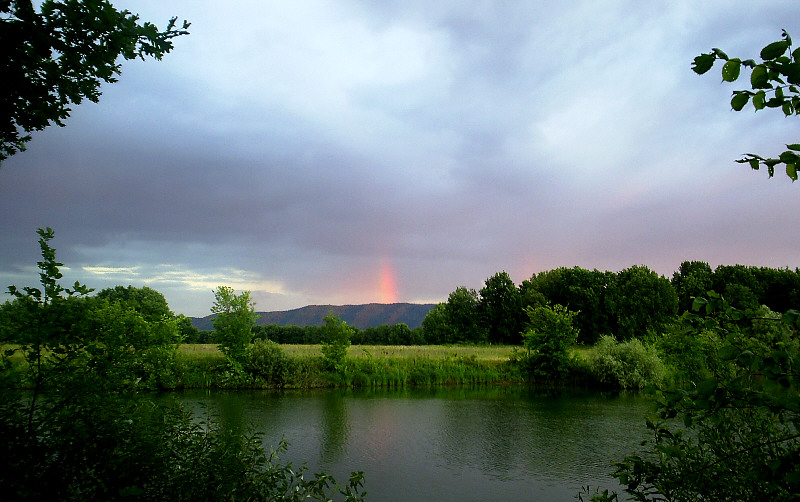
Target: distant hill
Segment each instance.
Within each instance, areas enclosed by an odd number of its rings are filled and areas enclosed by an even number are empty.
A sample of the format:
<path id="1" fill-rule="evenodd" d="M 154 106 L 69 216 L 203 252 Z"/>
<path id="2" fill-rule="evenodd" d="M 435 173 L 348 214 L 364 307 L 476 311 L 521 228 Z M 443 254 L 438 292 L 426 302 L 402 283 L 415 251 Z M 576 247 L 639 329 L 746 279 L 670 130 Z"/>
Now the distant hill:
<path id="1" fill-rule="evenodd" d="M 389 304 L 370 303 L 362 305 L 313 305 L 286 311 L 258 312 L 261 317 L 257 320 L 256 325 L 268 325 L 273 324 L 281 326 L 297 325 L 295 326 L 323 325 L 322 319 L 331 312 L 337 315 L 349 325 L 361 329 L 389 324 L 405 323 L 412 329 L 420 326 L 425 316 L 436 304 L 393 303 Z M 200 318 L 192 318 L 192 325 L 202 330 L 212 330 L 215 314 Z"/>

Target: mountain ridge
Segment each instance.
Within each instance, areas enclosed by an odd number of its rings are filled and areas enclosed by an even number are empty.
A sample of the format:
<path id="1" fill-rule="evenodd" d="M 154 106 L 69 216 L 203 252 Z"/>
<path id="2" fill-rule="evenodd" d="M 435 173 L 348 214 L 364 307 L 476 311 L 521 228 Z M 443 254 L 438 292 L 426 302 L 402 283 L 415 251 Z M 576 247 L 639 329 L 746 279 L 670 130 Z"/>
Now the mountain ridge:
<path id="1" fill-rule="evenodd" d="M 361 329 L 388 324 L 404 323 L 412 329 L 421 326 L 422 320 L 436 304 L 394 303 L 369 303 L 350 305 L 310 305 L 292 310 L 256 312 L 260 316 L 255 325 L 306 326 L 322 325 L 324 317 L 331 313 L 338 316 L 349 325 Z M 191 317 L 193 326 L 202 330 L 212 330 L 215 313 L 204 317 Z"/>

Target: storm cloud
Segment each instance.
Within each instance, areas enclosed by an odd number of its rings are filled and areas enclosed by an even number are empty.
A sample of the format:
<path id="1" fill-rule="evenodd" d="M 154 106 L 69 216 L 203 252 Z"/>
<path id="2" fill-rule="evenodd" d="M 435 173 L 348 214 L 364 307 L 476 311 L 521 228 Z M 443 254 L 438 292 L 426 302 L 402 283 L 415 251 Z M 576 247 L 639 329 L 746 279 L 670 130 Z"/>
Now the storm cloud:
<path id="1" fill-rule="evenodd" d="M 736 56 L 753 57 L 784 28 L 800 37 L 800 4 L 794 1 L 572 1 L 558 2 L 259 2 L 162 1 L 113 2 L 161 25 L 173 15 L 191 22 L 190 32 L 163 61 L 124 61 L 120 82 L 104 86 L 100 103 L 76 105 L 66 127 L 37 132 L 28 149 L 0 166 L 0 236 L 0 285 L 36 283 L 36 227 L 51 226 L 66 278 L 98 288 L 119 284 L 147 285 L 163 292 L 175 312 L 206 316 L 217 284 L 252 290 L 259 310 L 283 310 L 308 304 L 441 301 L 459 285 L 478 289 L 489 275 L 505 269 L 517 283 L 537 272 L 565 265 L 616 271 L 640 263 L 668 276 L 685 260 L 797 268 L 799 187 L 780 173 L 773 179 L 733 162 L 743 152 L 774 154 L 786 143 L 796 142 L 797 122 L 772 111 L 733 113 L 728 103 L 735 84 L 721 84 L 717 67 L 701 78 L 689 70 L 693 56 L 717 46 Z"/>

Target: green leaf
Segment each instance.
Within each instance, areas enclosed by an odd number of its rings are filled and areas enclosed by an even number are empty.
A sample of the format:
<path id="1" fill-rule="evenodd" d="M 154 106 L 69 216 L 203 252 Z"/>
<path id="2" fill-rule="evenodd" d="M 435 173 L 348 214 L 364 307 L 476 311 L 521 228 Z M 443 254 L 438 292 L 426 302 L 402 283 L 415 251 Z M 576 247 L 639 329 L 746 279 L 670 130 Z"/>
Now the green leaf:
<path id="1" fill-rule="evenodd" d="M 713 54 L 702 54 L 696 57 L 695 56 L 692 66 L 692 70 L 696 73 L 700 75 L 705 73 L 712 68 L 716 58 Z"/>
<path id="2" fill-rule="evenodd" d="M 728 55 L 721 50 L 717 48 L 713 48 L 712 50 L 712 54 L 719 58 L 727 61 L 729 59 Z"/>
<path id="3" fill-rule="evenodd" d="M 779 157 L 781 162 L 786 163 L 793 163 L 797 162 L 800 158 L 797 154 L 791 151 L 786 151 L 782 153 L 781 153 Z"/>
<path id="4" fill-rule="evenodd" d="M 800 327 L 800 311 L 793 309 L 789 309 L 782 315 L 781 320 L 782 322 L 791 326 L 796 324 Z"/>
<path id="5" fill-rule="evenodd" d="M 732 108 L 736 111 L 741 111 L 750 99 L 750 94 L 745 91 L 737 91 L 732 98 L 731 103 Z"/>
<path id="6" fill-rule="evenodd" d="M 796 164 L 792 163 L 790 163 L 786 165 L 786 172 L 788 176 L 793 180 L 791 181 L 797 181 L 798 177 L 797 173 Z"/>
<path id="7" fill-rule="evenodd" d="M 739 349 L 732 345 L 727 345 L 720 348 L 718 352 L 718 357 L 722 360 L 726 361 L 735 359 L 739 353 Z"/>
<path id="8" fill-rule="evenodd" d="M 774 97 L 767 100 L 766 105 L 767 107 L 774 108 L 781 107 L 783 103 L 783 99 L 775 98 Z"/>
<path id="9" fill-rule="evenodd" d="M 702 396 L 707 396 L 712 394 L 716 389 L 720 381 L 716 378 L 709 378 L 704 380 L 697 385 L 697 393 Z"/>
<path id="10" fill-rule="evenodd" d="M 734 59 L 732 60 L 728 60 L 724 65 L 722 69 L 722 75 L 723 81 L 730 82 L 737 80 L 740 74 L 741 64 L 739 60 Z"/>
<path id="11" fill-rule="evenodd" d="M 786 117 L 792 115 L 793 111 L 793 107 L 791 103 L 792 102 L 784 102 L 782 106 L 782 110 Z"/>
<path id="12" fill-rule="evenodd" d="M 692 310 L 694 311 L 698 311 L 704 306 L 708 303 L 707 299 L 702 297 L 695 297 L 692 304 Z"/>
<path id="13" fill-rule="evenodd" d="M 762 110 L 765 106 L 766 95 L 764 91 L 760 89 L 753 97 L 753 105 L 756 110 Z"/>
<path id="14" fill-rule="evenodd" d="M 769 60 L 774 59 L 784 54 L 789 47 L 789 43 L 785 40 L 774 42 L 764 47 L 761 51 L 760 55 L 763 60 Z"/>
<path id="15" fill-rule="evenodd" d="M 800 144 L 787 144 L 786 147 L 790 150 L 796 151 L 800 151 Z"/>
<path id="16" fill-rule="evenodd" d="M 765 65 L 759 65 L 752 69 L 751 78 L 751 84 L 752 88 L 756 89 L 760 89 L 767 88 L 768 84 L 767 71 Z"/>
<path id="17" fill-rule="evenodd" d="M 782 66 L 782 72 L 787 78 L 787 82 L 791 84 L 800 84 L 800 62 L 796 62 L 787 64 Z"/>
<path id="18" fill-rule="evenodd" d="M 759 170 L 760 166 L 758 159 L 757 159 L 754 158 L 749 160 L 750 167 L 754 170 Z"/>

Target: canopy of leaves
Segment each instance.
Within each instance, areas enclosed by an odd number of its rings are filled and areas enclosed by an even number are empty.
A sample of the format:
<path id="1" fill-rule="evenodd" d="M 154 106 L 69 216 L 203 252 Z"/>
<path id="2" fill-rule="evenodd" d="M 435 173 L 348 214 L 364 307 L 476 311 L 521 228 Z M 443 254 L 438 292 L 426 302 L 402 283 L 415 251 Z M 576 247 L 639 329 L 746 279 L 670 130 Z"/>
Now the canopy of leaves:
<path id="1" fill-rule="evenodd" d="M 172 318 L 174 315 L 170 310 L 163 294 L 153 289 L 146 286 L 140 287 L 129 286 L 125 287 L 121 286 L 117 286 L 113 288 L 106 288 L 97 293 L 97 298 L 106 300 L 110 303 L 119 303 L 123 306 L 131 308 L 139 313 L 149 322 L 154 322 L 159 321 L 165 318 Z"/>
<path id="2" fill-rule="evenodd" d="M 176 18 L 171 19 L 163 32 L 150 22 L 140 23 L 138 16 L 126 10 L 118 10 L 107 0 L 44 0 L 37 12 L 30 0 L 0 0 L 0 72 L 3 82 L 3 91 L 0 95 L 0 161 L 24 149 L 32 131 L 41 130 L 54 123 L 62 127 L 72 104 L 80 104 L 84 98 L 97 103 L 102 82 L 115 82 L 120 72 L 119 56 L 128 59 L 151 57 L 158 60 L 173 49 L 172 39 L 188 33 L 189 22 L 184 21 L 180 29 L 176 27 Z"/>
<path id="3" fill-rule="evenodd" d="M 213 321 L 220 350 L 227 356 L 230 361 L 236 364 L 243 364 L 247 348 L 253 337 L 252 328 L 259 317 L 255 312 L 255 302 L 251 300 L 250 291 L 244 291 L 237 295 L 232 288 L 225 286 L 220 286 L 214 291 L 215 301 L 210 311 L 218 316 Z"/>
<path id="4" fill-rule="evenodd" d="M 694 58 L 692 70 L 701 75 L 709 71 L 719 59 L 724 61 L 721 72 L 723 82 L 734 82 L 738 80 L 743 69 L 750 71 L 750 89 L 734 91 L 731 103 L 732 110 L 740 111 L 750 102 L 756 111 L 771 108 L 780 110 L 784 116 L 800 115 L 800 48 L 792 50 L 792 41 L 785 29 L 782 33 L 782 39 L 766 45 L 760 52 L 760 60 L 732 58 L 717 47 Z M 776 158 L 766 158 L 756 154 L 746 153 L 736 162 L 748 164 L 757 171 L 762 165 L 766 167 L 770 178 L 774 175 L 775 166 L 784 164 L 787 175 L 794 181 L 798 178 L 798 164 L 800 160 L 800 143 L 788 143 L 785 150 Z"/>

